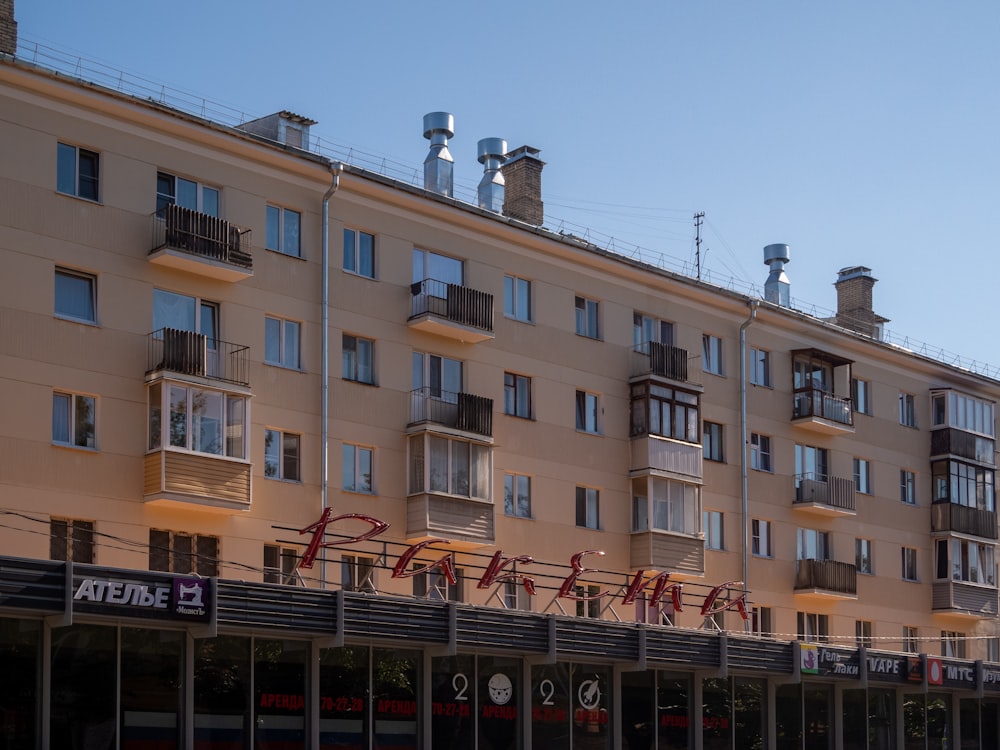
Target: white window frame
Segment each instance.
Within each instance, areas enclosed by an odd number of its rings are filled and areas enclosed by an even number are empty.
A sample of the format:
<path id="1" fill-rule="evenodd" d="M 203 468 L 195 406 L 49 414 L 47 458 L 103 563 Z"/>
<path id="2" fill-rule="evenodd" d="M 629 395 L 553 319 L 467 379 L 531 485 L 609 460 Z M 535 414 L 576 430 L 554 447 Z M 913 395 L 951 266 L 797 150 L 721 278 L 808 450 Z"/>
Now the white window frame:
<path id="1" fill-rule="evenodd" d="M 873 622 L 870 620 L 856 620 L 856 627 L 855 642 L 858 647 L 872 648 L 873 643 Z"/>
<path id="2" fill-rule="evenodd" d="M 873 494 L 872 462 L 868 459 L 856 457 L 853 460 L 853 474 L 855 491 L 862 494 L 871 495 Z"/>
<path id="3" fill-rule="evenodd" d="M 376 579 L 377 559 L 372 557 L 343 554 L 341 558 L 341 590 L 368 593 L 378 593 Z"/>
<path id="4" fill-rule="evenodd" d="M 527 475 L 507 472 L 504 475 L 504 512 L 507 516 L 523 518 L 532 518 L 531 493 L 531 477 Z"/>
<path id="5" fill-rule="evenodd" d="M 767 558 L 773 558 L 773 525 L 770 520 L 758 519 L 752 519 L 751 530 L 751 545 L 752 555 L 756 557 Z"/>
<path id="6" fill-rule="evenodd" d="M 723 339 L 712 334 L 705 333 L 702 337 L 702 368 L 704 372 L 720 376 L 724 376 Z"/>
<path id="7" fill-rule="evenodd" d="M 770 388 L 772 386 L 770 352 L 767 350 L 759 349 L 755 347 L 751 347 L 749 351 L 749 382 L 753 385 Z"/>
<path id="8" fill-rule="evenodd" d="M 344 442 L 342 446 L 342 477 L 341 488 L 346 492 L 371 495 L 376 494 L 374 485 L 375 463 L 375 451 L 374 447 Z M 363 481 L 365 464 L 367 463 L 367 482 Z"/>
<path id="9" fill-rule="evenodd" d="M 301 370 L 302 332 L 302 326 L 301 322 L 272 315 L 265 315 L 265 364 L 296 370 Z M 272 334 L 277 331 L 277 353 L 273 348 Z M 294 342 L 294 349 L 290 350 L 291 343 Z"/>
<path id="10" fill-rule="evenodd" d="M 917 498 L 916 473 L 906 469 L 900 469 L 900 499 L 902 503 L 909 505 L 917 505 Z"/>
<path id="11" fill-rule="evenodd" d="M 343 259 L 342 267 L 345 272 L 366 278 L 376 279 L 375 252 L 375 236 L 370 233 L 355 229 L 345 227 L 343 233 Z M 370 269 L 370 274 L 365 271 L 366 264 Z"/>
<path id="12" fill-rule="evenodd" d="M 721 511 L 709 510 L 704 510 L 702 525 L 704 533 L 705 545 L 706 549 L 717 551 L 725 551 L 725 538 L 724 515 Z"/>
<path id="13" fill-rule="evenodd" d="M 695 536 L 702 532 L 700 525 L 702 520 L 700 488 L 696 485 L 660 477 L 648 476 L 635 478 L 631 480 L 632 507 L 632 530 L 636 532 L 647 531 L 670 531 Z"/>
<path id="14" fill-rule="evenodd" d="M 673 346 L 674 338 L 674 323 L 638 312 L 633 312 L 633 350 L 648 354 L 650 349 L 649 345 L 651 342 L 661 344 L 665 346 Z"/>
<path id="15" fill-rule="evenodd" d="M 703 457 L 705 460 L 722 463 L 725 463 L 724 438 L 724 429 L 722 424 L 708 421 L 703 421 Z"/>
<path id="16" fill-rule="evenodd" d="M 265 249 L 270 250 L 291 257 L 302 258 L 302 215 L 299 211 L 267 203 L 266 208 L 265 235 Z M 290 222 L 295 224 L 294 228 L 290 226 Z"/>
<path id="17" fill-rule="evenodd" d="M 750 460 L 751 468 L 755 470 L 769 473 L 773 473 L 773 459 L 771 451 L 771 436 L 755 433 L 751 433 L 750 448 Z"/>
<path id="18" fill-rule="evenodd" d="M 344 332 L 342 336 L 342 379 L 370 385 L 375 385 L 375 340 Z"/>
<path id="19" fill-rule="evenodd" d="M 905 581 L 915 582 L 919 581 L 917 548 L 901 546 L 901 579 Z"/>
<path id="20" fill-rule="evenodd" d="M 100 202 L 100 153 L 62 142 L 57 142 L 57 175 L 56 186 L 59 193 L 95 202 Z M 82 175 L 81 162 L 83 158 L 92 159 L 94 167 L 92 175 Z M 71 168 L 72 175 L 66 171 Z"/>
<path id="21" fill-rule="evenodd" d="M 97 414 L 98 400 L 96 396 L 61 390 L 54 390 L 52 400 L 52 444 L 60 446 L 97 451 Z M 88 409 L 91 417 L 89 427 L 85 421 L 81 424 L 80 409 Z M 57 436 L 57 415 L 61 416 L 58 424 L 65 425 L 65 432 Z"/>
<path id="22" fill-rule="evenodd" d="M 487 503 L 492 502 L 492 451 L 489 445 L 434 433 L 427 432 L 410 436 L 408 443 L 408 495 L 425 494 L 445 495 Z M 432 470 L 436 467 L 443 468 L 445 475 L 437 477 L 438 481 L 444 479 L 444 487 L 435 486 Z M 434 454 L 434 447 L 445 445 L 445 455 Z M 462 465 L 462 450 L 467 450 L 468 462 Z M 468 486 L 464 491 L 460 491 L 463 475 Z M 467 448 L 455 448 L 456 444 Z"/>
<path id="23" fill-rule="evenodd" d="M 855 412 L 871 416 L 873 412 L 872 409 L 872 385 L 871 381 L 859 378 L 852 378 L 852 405 Z"/>
<path id="24" fill-rule="evenodd" d="M 902 391 L 899 395 L 899 423 L 904 426 L 915 428 L 917 427 L 916 410 L 916 397 L 912 394 Z"/>
<path id="25" fill-rule="evenodd" d="M 920 648 L 919 643 L 919 627 L 904 625 L 902 629 L 902 651 L 905 653 L 918 653 Z"/>
<path id="26" fill-rule="evenodd" d="M 97 325 L 97 276 L 90 273 L 57 266 L 55 270 L 54 285 L 54 313 L 57 318 Z M 62 299 L 65 309 L 60 309 L 60 298 L 72 293 L 64 287 L 61 295 L 60 291 L 60 279 L 70 282 L 83 282 L 87 285 L 88 309 L 81 314 L 77 314 L 71 308 L 75 305 L 66 305 L 70 300 Z"/>
<path id="27" fill-rule="evenodd" d="M 188 383 L 167 380 L 151 383 L 147 390 L 147 453 L 162 450 L 182 451 L 244 461 L 248 455 L 248 426 L 250 422 L 249 398 L 241 395 Z M 217 395 L 221 400 L 221 413 L 206 414 L 219 420 L 218 432 L 220 451 L 205 451 L 194 448 L 197 416 L 192 408 L 196 400 L 201 403 L 205 402 L 204 398 L 195 399 L 195 393 Z M 173 444 L 171 430 L 172 388 L 184 392 L 184 445 Z M 159 434 L 151 428 L 154 420 L 159 422 L 160 427 Z"/>
<path id="28" fill-rule="evenodd" d="M 576 486 L 576 527 L 594 530 L 600 530 L 600 491 L 596 488 L 581 486 Z"/>
<path id="29" fill-rule="evenodd" d="M 600 302 L 581 295 L 576 295 L 574 307 L 575 311 L 575 328 L 577 335 L 596 340 L 600 340 Z"/>
<path id="30" fill-rule="evenodd" d="M 265 478 L 301 483 L 302 479 L 302 435 L 271 428 L 265 428 L 264 474 Z M 289 461 L 293 462 L 294 471 L 288 471 Z"/>
<path id="31" fill-rule="evenodd" d="M 959 631 L 949 631 L 941 630 L 941 656 L 947 658 L 966 659 L 966 633 Z"/>
<path id="32" fill-rule="evenodd" d="M 298 581 L 297 571 L 298 557 L 295 548 L 288 548 L 275 545 L 265 544 L 263 550 L 263 582 L 268 583 L 286 585 L 296 585 Z"/>
<path id="33" fill-rule="evenodd" d="M 805 528 L 798 528 L 797 533 L 797 560 L 833 560 L 831 532 Z"/>
<path id="34" fill-rule="evenodd" d="M 600 398 L 598 394 L 582 390 L 577 390 L 575 398 L 575 423 L 577 431 L 584 432 L 588 434 L 600 434 Z"/>
<path id="35" fill-rule="evenodd" d="M 221 190 L 215 187 L 204 185 L 194 180 L 187 179 L 159 169 L 157 175 L 157 211 L 159 212 L 167 205 L 180 205 L 184 208 L 215 217 L 219 217 L 221 213 Z M 184 183 L 193 186 L 195 194 L 195 205 L 187 205 L 183 203 L 178 203 L 179 183 Z M 172 194 L 160 192 L 160 177 L 169 179 L 171 183 Z M 213 212 L 208 204 L 207 194 L 213 195 L 215 206 Z"/>
<path id="36" fill-rule="evenodd" d="M 504 276 L 504 316 L 510 319 L 528 323 L 533 322 L 532 288 L 532 281 L 508 274 Z"/>
<path id="37" fill-rule="evenodd" d="M 872 540 L 860 537 L 855 539 L 855 564 L 857 573 L 867 575 L 874 575 L 873 544 Z"/>

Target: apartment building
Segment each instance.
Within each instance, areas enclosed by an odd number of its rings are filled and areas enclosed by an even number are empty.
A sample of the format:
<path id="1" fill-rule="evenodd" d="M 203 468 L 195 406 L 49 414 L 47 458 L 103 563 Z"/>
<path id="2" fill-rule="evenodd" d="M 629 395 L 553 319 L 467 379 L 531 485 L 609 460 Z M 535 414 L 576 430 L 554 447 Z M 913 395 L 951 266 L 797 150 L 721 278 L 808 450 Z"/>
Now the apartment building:
<path id="1" fill-rule="evenodd" d="M 834 268 L 839 313 L 824 320 L 790 307 L 786 245 L 764 247 L 765 296 L 737 293 L 545 229 L 540 151 L 489 137 L 479 142 L 483 176 L 476 204 L 454 198 L 449 140 L 456 129 L 451 114 L 429 113 L 414 134 L 428 139 L 423 183 L 415 185 L 325 156 L 314 144 L 314 121 L 290 111 L 230 126 L 19 58 L 10 0 L 0 4 L 0 248 L 5 292 L 0 299 L 0 659 L 17 678 L 0 684 L 0 725 L 10 747 L 634 748 L 997 747 L 1000 735 L 1000 656 L 996 583 L 995 412 L 1000 382 L 881 341 L 870 267 Z"/>

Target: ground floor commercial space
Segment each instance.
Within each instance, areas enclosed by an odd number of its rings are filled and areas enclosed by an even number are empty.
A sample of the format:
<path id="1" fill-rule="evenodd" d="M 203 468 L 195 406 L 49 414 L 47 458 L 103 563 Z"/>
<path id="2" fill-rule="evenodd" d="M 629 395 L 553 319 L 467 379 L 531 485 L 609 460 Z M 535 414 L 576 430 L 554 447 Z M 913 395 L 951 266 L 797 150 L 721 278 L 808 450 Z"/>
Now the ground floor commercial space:
<path id="1" fill-rule="evenodd" d="M 0 748 L 196 748 L 200 750 L 319 748 L 478 750 L 548 749 L 821 748 L 995 748 L 1000 746 L 1000 665 L 907 654 L 784 642 L 667 627 L 592 620 L 423 600 L 240 582 L 0 557 Z"/>

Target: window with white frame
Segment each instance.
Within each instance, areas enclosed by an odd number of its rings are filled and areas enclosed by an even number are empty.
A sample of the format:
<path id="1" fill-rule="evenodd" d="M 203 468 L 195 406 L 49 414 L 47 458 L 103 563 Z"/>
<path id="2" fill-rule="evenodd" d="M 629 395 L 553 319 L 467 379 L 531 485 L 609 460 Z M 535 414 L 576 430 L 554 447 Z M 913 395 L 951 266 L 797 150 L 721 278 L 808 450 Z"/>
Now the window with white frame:
<path id="1" fill-rule="evenodd" d="M 903 626 L 902 643 L 902 650 L 906 653 L 919 653 L 919 643 L 918 628 L 913 626 Z"/>
<path id="2" fill-rule="evenodd" d="M 874 571 L 873 568 L 873 553 L 872 540 L 861 538 L 855 538 L 855 547 L 856 569 L 858 573 L 872 575 Z"/>
<path id="3" fill-rule="evenodd" d="M 53 395 L 52 410 L 52 440 L 53 444 L 83 448 L 96 448 L 96 399 L 92 396 L 66 392 L 54 391 Z"/>
<path id="4" fill-rule="evenodd" d="M 829 628 L 828 615 L 824 614 L 801 612 L 797 612 L 797 620 L 798 636 L 799 640 L 807 642 L 826 642 L 829 635 Z"/>
<path id="5" fill-rule="evenodd" d="M 342 379 L 368 384 L 374 384 L 374 356 L 375 342 L 369 339 L 345 333 L 342 336 Z"/>
<path id="6" fill-rule="evenodd" d="M 429 571 L 419 572 L 412 576 L 414 597 L 442 601 L 463 601 L 464 577 L 464 570 L 454 566 L 454 554 L 451 559 L 456 581 L 453 585 L 439 565 Z M 415 563 L 412 570 L 419 570 L 424 567 L 424 563 Z"/>
<path id="7" fill-rule="evenodd" d="M 368 494 L 374 494 L 373 481 L 374 448 L 345 443 L 342 447 L 342 488 L 346 491 Z"/>
<path id="8" fill-rule="evenodd" d="M 575 296 L 575 329 L 577 334 L 583 336 L 594 339 L 600 339 L 599 324 L 599 303 L 595 300 L 589 299 L 582 296 Z"/>
<path id="9" fill-rule="evenodd" d="M 153 330 L 158 331 L 164 328 L 195 332 L 206 336 L 209 351 L 217 351 L 217 344 L 220 333 L 220 313 L 218 303 L 204 300 L 196 297 L 177 293 L 161 289 L 153 289 Z"/>
<path id="10" fill-rule="evenodd" d="M 376 567 L 376 558 L 344 554 L 341 558 L 341 586 L 343 590 L 368 593 L 377 593 L 377 589 L 375 577 Z"/>
<path id="11" fill-rule="evenodd" d="M 771 387 L 770 356 L 769 351 L 751 347 L 749 353 L 749 382 L 754 385 L 765 387 Z"/>
<path id="12" fill-rule="evenodd" d="M 298 560 L 295 549 L 282 547 L 278 545 L 265 544 L 263 550 L 263 583 L 290 585 L 296 585 L 298 579 L 296 572 Z"/>
<path id="13" fill-rule="evenodd" d="M 750 442 L 750 464 L 752 469 L 767 472 L 773 472 L 773 468 L 771 450 L 771 437 L 752 432 Z"/>
<path id="14" fill-rule="evenodd" d="M 532 608 L 532 600 L 534 597 L 529 594 L 520 581 L 513 580 L 503 581 L 500 593 L 502 597 L 503 604 L 506 609 L 516 609 L 529 612 Z M 511 573 L 516 574 L 517 570 L 516 564 L 513 564 Z"/>
<path id="15" fill-rule="evenodd" d="M 648 354 L 650 350 L 649 343 L 655 343 L 667 346 L 672 346 L 674 341 L 674 323 L 648 316 L 638 312 L 633 312 L 633 346 L 635 350 Z"/>
<path id="16" fill-rule="evenodd" d="M 531 518 L 531 482 L 530 477 L 524 475 L 509 473 L 504 473 L 504 511 L 506 515 L 527 518 Z"/>
<path id="17" fill-rule="evenodd" d="M 600 587 L 596 585 L 578 586 L 574 588 L 575 596 L 580 597 L 576 602 L 576 616 L 597 619 L 601 617 L 601 608 Z"/>
<path id="18" fill-rule="evenodd" d="M 985 639 L 986 652 L 985 659 L 986 661 L 994 663 L 1000 662 L 1000 638 L 996 637 L 990 637 Z"/>
<path id="19" fill-rule="evenodd" d="M 916 487 L 916 475 L 912 470 L 900 469 L 900 501 L 906 504 L 913 505 L 917 504 Z"/>
<path id="20" fill-rule="evenodd" d="M 899 421 L 901 425 L 912 427 L 917 427 L 915 408 L 915 395 L 902 392 L 899 395 Z"/>
<path id="21" fill-rule="evenodd" d="M 772 521 L 760 519 L 752 519 L 751 530 L 751 549 L 754 556 L 770 558 L 773 557 Z"/>
<path id="22" fill-rule="evenodd" d="M 700 523 L 701 519 L 699 486 L 663 478 L 650 476 L 632 478 L 631 485 L 633 504 L 633 531 L 663 530 L 695 535 L 701 532 Z"/>
<path id="23" fill-rule="evenodd" d="M 797 560 L 833 560 L 831 542 L 829 532 L 799 528 L 797 534 Z"/>
<path id="24" fill-rule="evenodd" d="M 852 399 L 854 411 L 867 415 L 872 415 L 872 385 L 870 381 L 854 378 L 852 381 Z"/>
<path id="25" fill-rule="evenodd" d="M 870 461 L 862 458 L 853 458 L 853 471 L 855 491 L 864 494 L 872 494 L 872 470 Z"/>
<path id="26" fill-rule="evenodd" d="M 50 518 L 50 560 L 69 561 L 88 564 L 94 564 L 95 557 L 94 522 L 87 520 Z"/>
<path id="27" fill-rule="evenodd" d="M 866 620 L 856 620 L 856 644 L 858 647 L 871 648 L 873 644 L 873 625 L 872 621 Z"/>
<path id="28" fill-rule="evenodd" d="M 439 254 L 432 251 L 414 248 L 412 260 L 412 282 L 437 282 L 424 290 L 425 295 L 440 296 L 446 294 L 446 286 L 450 284 L 458 286 L 464 285 L 464 264 L 462 260 Z"/>
<path id="29" fill-rule="evenodd" d="M 97 281 L 94 275 L 73 270 L 57 267 L 55 271 L 54 310 L 56 316 L 82 322 L 96 323 L 96 291 Z"/>
<path id="30" fill-rule="evenodd" d="M 510 275 L 504 275 L 504 313 L 506 317 L 525 322 L 531 322 L 533 319 L 531 299 L 531 281 Z"/>
<path id="31" fill-rule="evenodd" d="M 906 581 L 918 581 L 917 560 L 917 548 L 901 547 L 901 578 Z"/>
<path id="32" fill-rule="evenodd" d="M 724 517 L 722 512 L 707 510 L 703 512 L 703 528 L 705 536 L 705 545 L 707 549 L 718 550 L 724 550 Z"/>
<path id="33" fill-rule="evenodd" d="M 772 608 L 763 606 L 757 606 L 752 608 L 750 613 L 751 623 L 751 633 L 759 637 L 770 637 L 774 631 L 773 621 L 774 621 Z"/>
<path id="34" fill-rule="evenodd" d="M 265 448 L 264 475 L 268 478 L 292 481 L 301 481 L 301 435 L 270 429 L 265 429 Z"/>
<path id="35" fill-rule="evenodd" d="M 704 334 L 702 338 L 702 368 L 704 372 L 721 376 L 724 374 L 723 363 L 723 343 L 721 338 L 710 334 Z"/>
<path id="36" fill-rule="evenodd" d="M 266 205 L 266 249 L 278 252 L 290 256 L 301 257 L 301 241 L 300 237 L 301 223 L 301 214 L 297 211 L 272 205 Z"/>
<path id="37" fill-rule="evenodd" d="M 219 537 L 164 530 L 149 529 L 149 570 L 186 574 L 195 573 L 203 577 L 217 577 L 219 573 Z"/>
<path id="38" fill-rule="evenodd" d="M 148 387 L 148 450 L 159 450 L 165 447 L 243 459 L 247 454 L 245 442 L 248 411 L 248 401 L 246 397 L 211 389 L 169 382 L 163 383 L 157 382 Z"/>
<path id="39" fill-rule="evenodd" d="M 936 579 L 996 586 L 996 574 L 995 547 L 991 544 L 982 543 L 964 539 L 938 539 L 935 543 L 936 562 L 935 575 Z"/>
<path id="40" fill-rule="evenodd" d="M 947 631 L 941 630 L 941 657 L 964 659 L 966 658 L 966 634 L 959 631 Z"/>
<path id="41" fill-rule="evenodd" d="M 600 529 L 600 515 L 599 511 L 600 497 L 599 489 L 577 486 L 576 491 L 576 525 L 581 528 Z"/>
<path id="42" fill-rule="evenodd" d="M 409 495 L 425 492 L 448 494 L 483 501 L 490 501 L 491 452 L 490 446 L 428 433 L 409 437 Z"/>
<path id="43" fill-rule="evenodd" d="M 220 217 L 220 192 L 218 188 L 210 187 L 164 172 L 157 172 L 157 195 L 156 205 L 158 213 L 168 205 L 175 205 L 215 217 Z"/>
<path id="44" fill-rule="evenodd" d="M 828 449 L 812 446 L 795 444 L 795 464 L 796 484 L 797 488 L 802 480 L 813 480 L 826 483 L 828 476 Z"/>
<path id="45" fill-rule="evenodd" d="M 300 349 L 301 324 L 296 321 L 270 316 L 265 316 L 265 363 L 296 370 L 301 368 Z"/>
<path id="46" fill-rule="evenodd" d="M 504 414 L 531 419 L 531 378 L 509 372 L 504 372 Z"/>
<path id="47" fill-rule="evenodd" d="M 599 423 L 598 419 L 599 407 L 599 398 L 597 394 L 577 390 L 575 402 L 576 428 L 577 430 L 595 434 L 599 433 Z"/>
<path id="48" fill-rule="evenodd" d="M 946 426 L 993 437 L 995 428 L 994 419 L 995 406 L 993 402 L 951 391 L 932 392 L 932 423 L 933 427 Z"/>
<path id="49" fill-rule="evenodd" d="M 459 394 L 463 389 L 463 376 L 464 366 L 462 361 L 434 354 L 415 351 L 411 355 L 411 386 L 414 391 L 420 391 L 419 396 L 457 404 Z"/>
<path id="50" fill-rule="evenodd" d="M 57 192 L 93 201 L 99 201 L 99 155 L 95 152 L 60 142 L 57 146 Z"/>
<path id="51" fill-rule="evenodd" d="M 374 235 L 362 231 L 345 228 L 343 234 L 343 270 L 369 278 L 375 278 L 375 258 Z"/>
<path id="52" fill-rule="evenodd" d="M 724 462 L 723 437 L 723 425 L 713 422 L 705 421 L 703 424 L 703 455 L 704 459 L 717 462 Z"/>

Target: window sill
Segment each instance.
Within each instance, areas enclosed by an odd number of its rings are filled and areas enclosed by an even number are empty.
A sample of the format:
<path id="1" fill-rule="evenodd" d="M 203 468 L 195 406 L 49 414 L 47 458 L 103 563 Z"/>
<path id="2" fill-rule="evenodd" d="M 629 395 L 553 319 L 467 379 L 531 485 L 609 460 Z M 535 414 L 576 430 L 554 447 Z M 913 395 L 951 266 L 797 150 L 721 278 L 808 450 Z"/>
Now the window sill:
<path id="1" fill-rule="evenodd" d="M 511 514 L 504 512 L 504 518 L 517 519 L 525 521 L 532 521 L 536 519 L 532 516 L 525 516 L 521 515 Z"/>
<path id="2" fill-rule="evenodd" d="M 62 320 L 68 322 L 76 323 L 97 328 L 101 327 L 99 323 L 94 320 L 84 319 L 57 313 L 54 313 L 54 317 L 58 320 Z"/>
<path id="3" fill-rule="evenodd" d="M 304 374 L 306 372 L 303 368 L 299 367 L 293 367 L 279 363 L 267 361 L 262 362 L 265 366 L 272 367 L 292 372 L 300 373 Z"/>
<path id="4" fill-rule="evenodd" d="M 349 378 L 341 378 L 345 382 L 356 383 L 356 384 L 369 387 L 377 388 L 378 384 L 374 382 L 363 381 L 355 379 Z"/>
<path id="5" fill-rule="evenodd" d="M 197 456 L 224 461 L 249 465 L 253 465 L 250 459 L 228 456 L 221 454 L 204 452 L 192 450 L 182 447 L 169 445 L 146 449 L 145 455 L 167 452 L 171 452 L 180 453 L 193 456 Z"/>
<path id="6" fill-rule="evenodd" d="M 535 418 L 531 416 L 525 416 L 508 412 L 504 412 L 504 416 L 509 416 L 518 419 L 526 421 L 535 421 Z"/>
<path id="7" fill-rule="evenodd" d="M 765 469 L 754 467 L 750 467 L 752 471 L 755 471 L 761 473 L 770 474 L 774 474 L 773 469 Z"/>
<path id="8" fill-rule="evenodd" d="M 96 447 L 80 446 L 69 443 L 60 442 L 56 441 L 52 441 L 51 446 L 58 448 L 97 454 L 101 451 Z"/>
<path id="9" fill-rule="evenodd" d="M 297 255 L 293 255 L 280 250 L 264 247 L 265 251 L 271 253 L 282 256 L 283 257 L 301 261 L 307 260 L 301 254 Z"/>
<path id="10" fill-rule="evenodd" d="M 373 275 L 371 276 L 358 272 L 347 269 L 341 268 L 343 273 L 354 277 L 370 281 L 379 281 L 378 277 Z"/>
<path id="11" fill-rule="evenodd" d="M 594 432 L 578 428 L 576 428 L 577 434 L 586 435 L 597 437 L 601 437 L 604 435 L 599 432 Z"/>
<path id="12" fill-rule="evenodd" d="M 594 341 L 603 341 L 599 336 L 592 336 L 584 333 L 576 332 L 576 335 L 581 338 L 583 338 Z"/>
<path id="13" fill-rule="evenodd" d="M 270 481 L 274 481 L 279 482 L 290 484 L 299 485 L 303 484 L 302 480 L 288 479 L 283 477 L 273 476 L 269 476 L 265 473 L 264 478 Z"/>
<path id="14" fill-rule="evenodd" d="M 358 490 L 347 488 L 342 487 L 341 490 L 344 493 L 369 497 L 378 497 L 377 493 L 373 491 Z"/>
<path id="15" fill-rule="evenodd" d="M 769 390 L 774 391 L 774 386 L 770 384 L 763 384 L 755 383 L 751 382 L 750 385 L 756 388 L 760 388 Z"/>
<path id="16" fill-rule="evenodd" d="M 533 326 L 535 325 L 535 321 L 528 319 L 524 319 L 514 316 L 504 314 L 504 319 L 507 320 Z M 582 335 L 581 333 L 577 335 Z"/>
<path id="17" fill-rule="evenodd" d="M 103 205 L 101 199 L 91 199 L 76 194 L 68 193 L 56 190 L 56 194 L 58 195 L 77 200 L 93 205 Z"/>
<path id="18" fill-rule="evenodd" d="M 702 370 L 703 373 L 709 375 L 713 375 L 713 376 L 725 379 L 726 377 L 725 373 L 721 372 L 717 372 L 706 370 Z"/>

